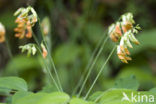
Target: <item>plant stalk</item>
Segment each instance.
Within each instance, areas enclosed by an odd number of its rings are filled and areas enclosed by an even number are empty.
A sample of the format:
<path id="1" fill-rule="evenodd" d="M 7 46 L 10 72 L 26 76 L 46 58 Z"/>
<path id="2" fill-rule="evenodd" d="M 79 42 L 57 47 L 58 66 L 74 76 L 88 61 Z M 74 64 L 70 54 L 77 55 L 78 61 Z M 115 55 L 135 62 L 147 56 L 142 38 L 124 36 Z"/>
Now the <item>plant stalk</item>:
<path id="1" fill-rule="evenodd" d="M 88 71 L 87 75 L 84 81 L 80 90 L 78 94 L 78 98 L 80 96 L 82 92 L 87 81 L 92 71 L 94 66 L 97 61 L 97 60 L 99 57 L 104 48 L 105 45 L 109 37 L 110 36 L 107 36 L 102 45 L 100 48 L 100 49 L 97 54 L 94 61 L 93 62 L 89 68 L 88 66 L 89 70 L 88 68 L 89 72 Z"/>
<path id="2" fill-rule="evenodd" d="M 55 85 L 58 90 L 58 91 L 62 91 L 61 90 L 58 86 L 49 68 L 44 59 L 43 59 L 45 66 L 46 69 L 49 74 L 50 78 L 51 78 Z M 32 35 L 34 39 L 38 46 L 38 49 L 42 57 L 42 52 L 40 48 L 40 45 L 34 33 L 32 34 L 34 35 Z"/>
<path id="3" fill-rule="evenodd" d="M 100 70 L 98 74 L 93 82 L 86 95 L 84 99 L 88 99 L 87 98 L 95 84 L 101 74 L 105 67 L 107 63 L 112 55 L 116 48 L 116 45 L 115 45 L 108 57 L 103 65 Z"/>
<path id="4" fill-rule="evenodd" d="M 51 63 L 53 68 L 56 75 L 56 78 L 60 88 L 63 93 L 63 89 L 61 84 L 60 79 L 58 75 L 58 73 L 56 69 L 56 67 L 53 60 L 53 57 L 52 57 L 49 49 L 46 41 L 45 40 L 41 26 L 40 19 L 38 17 L 39 25 L 40 29 L 43 40 L 44 43 L 46 47 L 49 54 L 47 55 L 49 55 L 49 59 Z"/>

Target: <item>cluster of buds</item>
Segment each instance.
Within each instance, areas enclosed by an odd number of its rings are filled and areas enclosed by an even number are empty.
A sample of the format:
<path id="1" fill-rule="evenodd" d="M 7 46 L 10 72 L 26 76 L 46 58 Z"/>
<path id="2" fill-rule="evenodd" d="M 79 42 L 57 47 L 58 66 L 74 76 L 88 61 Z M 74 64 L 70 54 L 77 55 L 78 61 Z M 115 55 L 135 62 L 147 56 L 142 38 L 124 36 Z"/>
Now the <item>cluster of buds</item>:
<path id="1" fill-rule="evenodd" d="M 20 48 L 22 53 L 26 51 L 27 51 L 27 55 L 30 56 L 31 55 L 35 55 L 37 53 L 37 49 L 35 44 L 30 43 L 19 47 Z M 46 58 L 48 53 L 46 48 L 45 47 L 43 43 L 41 43 L 42 53 L 43 58 Z"/>
<path id="2" fill-rule="evenodd" d="M 14 30 L 16 32 L 15 37 L 18 37 L 19 39 L 23 39 L 24 37 L 29 38 L 33 37 L 32 36 L 32 28 L 37 21 L 37 15 L 35 11 L 32 7 L 28 6 L 30 7 L 24 8 L 19 8 L 14 14 L 14 16 L 17 16 L 17 20 L 16 18 L 15 23 L 19 24 L 18 25 Z"/>
<path id="3" fill-rule="evenodd" d="M 136 35 L 141 28 L 138 25 L 134 27 L 135 21 L 134 23 L 133 16 L 131 13 L 128 13 L 121 16 L 121 21 L 117 22 L 116 24 L 112 24 L 109 28 L 109 35 L 112 40 L 113 41 L 117 43 L 119 43 L 117 47 L 117 54 L 120 60 L 125 63 L 128 63 L 129 60 L 132 60 L 130 56 L 129 58 L 130 52 L 128 50 L 128 46 L 129 48 L 133 48 L 131 42 L 132 42 L 137 45 L 139 45 L 139 41 L 135 38 L 135 33 Z"/>
<path id="4" fill-rule="evenodd" d="M 35 44 L 30 43 L 28 44 L 27 44 L 23 46 L 18 47 L 22 50 L 20 51 L 24 52 L 27 51 L 27 55 L 29 56 L 32 55 L 30 54 L 35 55 L 37 51 Z"/>
<path id="5" fill-rule="evenodd" d="M 1 22 L 0 24 L 0 43 L 4 42 L 5 40 L 5 28 Z"/>

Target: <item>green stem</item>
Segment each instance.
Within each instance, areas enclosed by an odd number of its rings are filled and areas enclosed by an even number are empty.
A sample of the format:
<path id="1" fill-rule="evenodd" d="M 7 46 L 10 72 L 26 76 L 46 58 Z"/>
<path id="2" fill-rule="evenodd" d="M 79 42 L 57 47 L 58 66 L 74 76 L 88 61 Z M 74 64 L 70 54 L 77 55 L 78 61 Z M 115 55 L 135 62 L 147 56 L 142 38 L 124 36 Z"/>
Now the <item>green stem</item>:
<path id="1" fill-rule="evenodd" d="M 84 71 L 81 76 L 80 81 L 79 79 L 78 83 L 74 89 L 73 93 L 71 94 L 74 95 L 76 93 L 82 82 L 84 78 L 84 77 L 88 71 L 93 61 L 95 55 L 99 48 L 102 43 L 105 36 L 104 34 L 103 36 L 99 42 L 98 43 L 95 49 L 92 54 L 90 59 Z M 96 57 L 97 57 L 97 56 L 96 55 Z"/>
<path id="2" fill-rule="evenodd" d="M 101 74 L 105 67 L 105 66 L 109 60 L 115 50 L 116 46 L 117 45 L 115 45 L 108 57 L 103 65 L 100 70 L 98 74 L 93 82 L 86 95 L 84 99 L 86 99 L 90 93 L 95 84 L 97 80 Z"/>
<path id="3" fill-rule="evenodd" d="M 51 78 L 55 85 L 59 92 L 60 91 L 61 91 L 56 82 L 48 66 L 45 61 L 45 59 L 43 59 L 44 64 L 48 73 L 49 73 L 50 78 Z M 42 52 L 40 48 L 39 49 L 40 45 L 34 33 L 32 35 L 34 39 L 38 46 L 39 47 L 37 47 L 42 57 Z"/>
<path id="4" fill-rule="evenodd" d="M 62 91 L 61 90 L 57 84 L 57 83 L 54 78 L 48 66 L 47 67 L 45 60 L 44 62 L 46 69 L 54 83 L 58 91 Z M 42 54 L 41 53 L 41 55 L 42 55 Z M 44 60 L 44 59 L 43 58 L 43 60 Z"/>
<path id="5" fill-rule="evenodd" d="M 58 73 L 56 69 L 56 66 L 55 65 L 52 57 L 49 49 L 46 41 L 45 40 L 42 29 L 41 30 L 41 26 L 40 19 L 38 18 L 40 29 L 42 35 L 43 41 L 46 47 L 49 54 L 47 55 L 49 55 L 49 59 L 52 64 L 52 66 L 56 75 L 57 80 L 61 90 L 63 93 L 63 89 L 61 84 L 60 79 L 58 75 Z"/>
<path id="6" fill-rule="evenodd" d="M 87 81 L 92 71 L 94 66 L 97 61 L 97 60 L 99 57 L 104 48 L 105 45 L 109 37 L 107 36 L 102 45 L 100 48 L 100 49 L 97 54 L 94 61 L 93 62 L 89 70 L 89 72 L 88 72 L 86 77 L 84 81 L 80 90 L 78 94 L 78 98 L 80 96 L 82 92 Z M 88 66 L 88 68 L 89 68 L 89 67 Z"/>

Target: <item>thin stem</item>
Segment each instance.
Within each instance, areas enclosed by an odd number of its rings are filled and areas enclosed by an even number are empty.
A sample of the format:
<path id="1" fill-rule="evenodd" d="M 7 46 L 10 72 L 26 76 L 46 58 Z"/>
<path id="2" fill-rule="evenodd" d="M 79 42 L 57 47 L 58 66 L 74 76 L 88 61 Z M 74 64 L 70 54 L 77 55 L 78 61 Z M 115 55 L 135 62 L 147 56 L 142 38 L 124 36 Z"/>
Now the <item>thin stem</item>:
<path id="1" fill-rule="evenodd" d="M 54 69 L 54 71 L 56 75 L 57 80 L 61 90 L 63 93 L 63 89 L 61 84 L 60 79 L 58 75 L 58 71 L 57 73 L 56 69 L 53 59 L 51 55 L 48 55 L 51 57 L 50 60 Z M 49 53 L 49 48 L 48 51 Z"/>
<path id="2" fill-rule="evenodd" d="M 81 76 L 79 81 L 78 82 L 78 83 L 74 89 L 74 90 L 72 94 L 73 95 L 76 93 L 82 82 L 84 78 L 84 77 L 88 71 L 90 67 L 90 66 L 93 62 L 94 57 L 99 48 L 102 43 L 105 36 L 104 34 L 103 36 L 99 42 L 98 43 L 92 54 L 90 59 L 84 71 Z M 96 57 L 98 57 L 97 55 Z M 95 62 L 95 61 L 94 60 L 94 62 Z"/>
<path id="3" fill-rule="evenodd" d="M 105 66 L 109 60 L 115 50 L 116 46 L 117 45 L 115 45 L 108 57 L 103 65 L 100 70 L 98 74 L 93 82 L 86 95 L 84 99 L 86 99 L 90 93 L 95 84 L 97 80 L 101 74 L 105 67 Z"/>
<path id="4" fill-rule="evenodd" d="M 56 82 L 49 68 L 44 59 L 42 60 L 44 60 L 44 64 L 46 68 L 46 69 L 48 72 L 50 76 L 50 77 L 59 91 L 61 91 Z M 35 35 L 34 36 L 34 32 L 33 35 L 32 35 L 34 39 L 38 46 L 39 47 L 37 47 L 42 57 L 42 52 L 40 48 L 39 49 L 40 45 Z"/>
<path id="5" fill-rule="evenodd" d="M 45 66 L 47 70 L 47 71 L 49 74 L 55 85 L 59 92 L 60 91 L 61 91 L 58 85 L 57 84 L 57 83 L 54 78 L 48 66 L 47 67 L 45 60 L 44 63 L 46 66 Z M 42 54 L 41 53 L 41 55 L 42 55 Z"/>
<path id="6" fill-rule="evenodd" d="M 103 35 L 101 39 L 100 37 L 100 40 L 97 45 L 93 52 L 89 61 L 86 67 L 85 68 L 84 72 L 83 72 L 79 81 L 78 82 L 78 83 L 74 89 L 72 95 L 74 95 L 77 91 L 81 84 L 84 78 L 84 77 L 88 71 L 90 67 L 90 66 L 92 63 L 94 59 L 94 57 L 99 48 L 103 41 L 105 37 L 105 35 Z M 93 0 L 89 2 L 90 4 L 89 3 L 89 7 L 88 11 L 87 9 L 88 13 L 86 12 L 87 13 L 86 18 L 88 15 L 88 18 L 90 13 L 89 12 L 92 11 L 93 7 L 91 4 L 93 3 L 94 5 L 95 0 Z M 93 9 L 96 11 L 97 8 Z M 93 16 L 96 17 L 96 16 L 97 15 Z M 96 57 L 97 57 L 97 56 L 96 55 Z"/>
<path id="7" fill-rule="evenodd" d="M 100 48 L 100 49 L 97 54 L 94 61 L 93 62 L 89 70 L 89 72 L 88 72 L 86 77 L 84 81 L 80 90 L 78 94 L 78 98 L 80 96 L 82 92 L 87 81 L 92 71 L 94 66 L 97 61 L 97 60 L 99 57 L 104 48 L 105 45 L 109 37 L 110 36 L 107 36 L 102 45 Z"/>
<path id="8" fill-rule="evenodd" d="M 56 66 L 55 65 L 52 57 L 49 49 L 46 41 L 45 40 L 42 29 L 41 30 L 41 26 L 40 19 L 38 18 L 40 29 L 42 35 L 43 41 L 44 42 L 46 47 L 49 54 L 48 53 L 50 61 L 52 64 L 52 66 L 56 75 L 57 80 L 61 90 L 63 93 L 63 89 L 61 84 L 60 79 L 58 75 L 58 73 L 56 69 Z"/>

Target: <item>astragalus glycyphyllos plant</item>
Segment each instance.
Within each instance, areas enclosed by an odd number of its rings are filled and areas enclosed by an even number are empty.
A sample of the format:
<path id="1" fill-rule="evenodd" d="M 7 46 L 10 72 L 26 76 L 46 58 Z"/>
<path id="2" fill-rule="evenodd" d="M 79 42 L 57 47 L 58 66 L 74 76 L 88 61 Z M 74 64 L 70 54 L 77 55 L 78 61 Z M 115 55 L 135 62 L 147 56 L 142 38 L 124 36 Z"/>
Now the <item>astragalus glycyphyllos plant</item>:
<path id="1" fill-rule="evenodd" d="M 118 46 L 117 47 L 117 54 L 120 60 L 125 63 L 127 63 L 129 62 L 127 61 L 132 59 L 127 55 L 130 55 L 130 52 L 128 51 L 128 47 L 131 48 L 133 48 L 131 42 L 135 43 L 137 46 L 139 43 L 139 41 L 135 38 L 135 34 L 137 34 L 139 30 L 141 30 L 141 28 L 139 26 L 139 25 L 134 26 L 135 22 L 133 18 L 133 15 L 131 13 L 127 13 L 121 16 L 121 20 L 116 23 L 111 25 L 109 28 L 109 32 L 110 38 L 113 40 L 111 41 L 117 42 Z"/>
<path id="2" fill-rule="evenodd" d="M 106 65 L 115 50 L 117 49 L 117 54 L 120 60 L 125 63 L 129 63 L 127 61 L 132 59 L 129 57 L 130 53 L 128 49 L 128 47 L 132 48 L 132 46 L 131 42 L 139 45 L 139 41 L 135 38 L 135 34 L 137 34 L 140 29 L 139 25 L 133 26 L 135 25 L 135 21 L 133 20 L 133 16 L 131 13 L 127 13 L 121 16 L 121 18 L 116 23 L 111 25 L 109 28 L 106 39 L 103 40 L 105 41 L 100 42 L 98 46 L 99 50 L 96 48 L 94 53 L 92 54 L 96 54 L 94 59 L 92 56 L 91 60 L 87 66 L 86 76 L 80 77 L 82 78 L 76 89 L 74 96 L 76 95 L 78 96 L 73 98 L 68 95 L 69 94 L 64 93 L 55 65 L 52 58 L 50 48 L 48 45 L 47 39 L 46 37 L 50 31 L 50 24 L 46 25 L 48 20 L 47 17 L 41 24 L 39 18 L 35 10 L 30 6 L 26 8 L 22 8 L 18 9 L 15 13 L 15 16 L 17 16 L 17 18 L 15 22 L 19 25 L 15 29 L 15 33 L 16 31 L 15 37 L 18 37 L 19 39 L 28 38 L 34 38 L 34 39 L 36 43 L 28 43 L 19 47 L 23 53 L 24 52 L 27 51 L 28 56 L 33 55 L 37 55 L 37 53 L 39 53 L 38 55 L 42 56 L 42 62 L 43 62 L 42 66 L 45 70 L 46 68 L 46 73 L 49 77 L 50 81 L 49 83 L 53 85 L 53 83 L 56 87 L 58 91 L 56 92 L 49 92 L 51 93 L 43 92 L 36 92 L 38 93 L 29 92 L 28 89 L 26 82 L 24 80 L 17 77 L 12 77 L 0 78 L 0 87 L 4 88 L 10 92 L 11 90 L 15 91 L 14 95 L 10 95 L 12 96 L 12 104 L 107 104 L 108 100 L 104 98 L 104 102 L 100 103 L 98 102 L 100 101 L 102 97 L 106 97 L 110 94 L 109 93 L 115 92 L 118 94 L 111 100 L 115 100 L 114 102 L 109 104 L 120 104 L 124 103 L 125 104 L 127 102 L 120 102 L 116 103 L 116 98 L 118 100 L 121 100 L 117 98 L 123 97 L 121 95 L 121 91 L 124 91 L 129 94 L 131 91 L 138 92 L 134 90 L 129 90 L 117 89 L 111 90 L 98 94 L 92 96 L 88 99 L 89 95 Z M 111 40 L 115 42 L 116 44 L 110 53 L 100 69 L 94 80 L 83 99 L 80 98 L 81 96 L 87 81 L 99 56 L 103 51 L 106 42 L 107 42 L 110 36 Z M 40 31 L 42 35 L 42 41 L 40 42 L 36 36 L 33 31 L 33 26 L 39 21 Z M 54 76 L 51 71 L 51 67 L 52 69 L 53 67 L 56 78 Z M 5 81 L 9 81 L 6 84 Z M 92 100 L 90 101 L 85 101 L 87 100 Z M 114 95 L 112 95 L 108 96 L 109 97 Z M 102 43 L 101 47 L 100 45 Z M 0 32 L 1 34 L 1 29 Z M 97 50 L 97 55 L 96 53 Z"/>
<path id="3" fill-rule="evenodd" d="M 18 23 L 18 25 L 16 29 L 15 27 L 14 31 L 18 33 L 15 34 L 15 37 L 18 37 L 19 39 L 23 39 L 24 37 L 29 38 L 33 37 L 36 43 L 35 45 L 34 43 L 23 45 L 25 46 L 20 46 L 20 47 L 23 51 L 27 50 L 29 55 L 32 53 L 34 56 L 36 52 L 36 48 L 37 49 L 39 53 L 43 56 L 44 65 L 43 65 L 46 70 L 47 68 L 47 72 L 54 83 L 56 87 L 59 91 L 62 91 L 62 88 L 59 77 L 58 76 L 54 63 L 50 54 L 48 54 L 48 49 L 49 51 L 48 47 L 49 48 L 47 44 L 47 41 L 45 41 L 45 35 L 43 34 L 41 25 L 40 26 L 40 30 L 42 35 L 42 40 L 41 44 L 35 35 L 32 29 L 32 27 L 36 24 L 34 23 L 40 22 L 38 23 L 41 24 L 39 19 L 35 10 L 30 6 L 26 7 L 28 8 L 21 8 L 17 10 L 14 14 L 14 16 L 17 16 L 17 18 L 15 22 L 16 23 Z M 57 77 L 57 81 L 56 82 L 50 70 L 50 67 L 52 66 Z M 51 62 L 51 66 L 48 65 L 46 60 L 48 60 L 48 62 Z M 48 55 L 49 57 L 46 56 Z"/>
<path id="4" fill-rule="evenodd" d="M 131 58 L 126 55 L 129 55 L 129 50 L 128 52 L 127 46 L 130 46 L 131 45 L 130 40 L 136 44 L 139 44 L 138 40 L 135 38 L 134 34 L 139 33 L 137 32 L 141 29 L 138 25 L 134 26 L 133 26 L 135 22 L 133 18 L 133 15 L 130 13 L 125 13 L 127 14 L 123 14 L 120 18 L 119 21 L 118 21 L 114 24 L 113 24 L 109 27 L 108 34 L 109 36 L 112 40 L 113 41 L 117 43 L 117 47 L 116 44 L 110 53 L 104 64 L 102 66 L 96 77 L 93 82 L 86 95 L 85 98 L 86 99 L 89 95 L 95 84 L 105 67 L 105 66 L 109 60 L 115 49 L 116 47 L 117 49 L 117 54 L 120 60 L 125 63 L 128 63 L 127 60 L 131 60 Z"/>
<path id="5" fill-rule="evenodd" d="M 134 42 L 135 44 L 139 44 L 138 40 L 135 38 L 134 34 L 138 33 L 138 32 L 140 29 L 139 25 L 134 26 L 135 22 L 131 13 L 125 13 L 127 14 L 123 14 L 120 18 L 119 21 L 118 21 L 110 26 L 108 30 L 108 37 L 110 37 L 112 41 L 116 43 L 116 44 L 110 53 L 108 57 L 105 62 L 100 69 L 99 73 L 98 74 L 92 84 L 85 97 L 85 99 L 87 98 L 92 89 L 100 75 L 104 69 L 111 56 L 117 47 L 117 54 L 119 58 L 122 62 L 127 63 L 127 60 L 131 60 L 131 58 L 126 55 L 128 55 L 130 54 L 127 48 L 127 47 L 131 45 L 130 41 Z M 97 53 L 95 60 L 91 61 L 92 64 L 88 63 L 91 65 L 88 68 L 88 72 L 85 78 L 83 76 L 80 80 L 78 86 L 82 84 L 82 85 L 78 94 L 78 96 L 80 96 L 89 77 L 97 60 L 97 59 L 102 52 L 103 48 L 104 48 L 105 44 L 107 41 L 108 40 L 107 37 L 106 38 L 101 46 L 99 51 Z M 84 80 L 84 82 L 81 82 L 81 80 Z M 132 48 L 131 46 L 130 48 Z"/>

